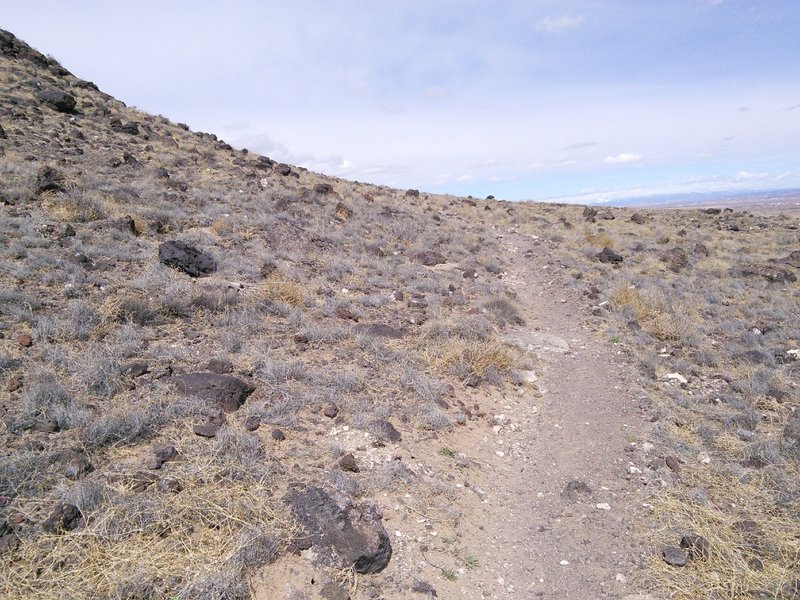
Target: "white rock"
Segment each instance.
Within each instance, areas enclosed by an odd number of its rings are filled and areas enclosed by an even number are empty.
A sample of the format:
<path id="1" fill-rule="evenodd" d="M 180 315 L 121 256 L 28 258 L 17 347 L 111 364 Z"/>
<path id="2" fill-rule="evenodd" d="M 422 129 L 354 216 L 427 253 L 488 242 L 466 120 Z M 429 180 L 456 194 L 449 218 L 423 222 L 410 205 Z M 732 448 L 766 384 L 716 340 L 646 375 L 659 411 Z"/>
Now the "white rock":
<path id="1" fill-rule="evenodd" d="M 565 566 L 570 564 L 569 561 L 565 560 L 563 560 L 559 562 L 561 563 L 560 564 Z"/>
<path id="2" fill-rule="evenodd" d="M 677 381 L 682 384 L 684 384 L 688 383 L 688 381 L 685 377 L 678 373 L 669 373 L 665 375 L 666 379 Z"/>
<path id="3" fill-rule="evenodd" d="M 595 505 L 597 509 L 606 510 L 611 510 L 611 508 L 609 504 L 607 503 L 599 503 Z"/>
<path id="4" fill-rule="evenodd" d="M 711 458 L 709 454 L 705 452 L 702 452 L 698 454 L 698 461 L 702 464 L 708 464 L 711 462 Z"/>

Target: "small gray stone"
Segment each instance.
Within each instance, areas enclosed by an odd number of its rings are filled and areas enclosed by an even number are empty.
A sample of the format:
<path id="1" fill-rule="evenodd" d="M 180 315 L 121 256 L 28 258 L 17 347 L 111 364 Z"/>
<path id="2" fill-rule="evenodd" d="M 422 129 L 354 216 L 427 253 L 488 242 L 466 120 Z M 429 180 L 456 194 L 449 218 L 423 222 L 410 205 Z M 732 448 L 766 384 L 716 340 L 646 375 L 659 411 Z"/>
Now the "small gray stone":
<path id="1" fill-rule="evenodd" d="M 667 547 L 662 550 L 663 559 L 666 563 L 672 566 L 682 567 L 686 565 L 688 561 L 688 553 L 679 547 Z"/>

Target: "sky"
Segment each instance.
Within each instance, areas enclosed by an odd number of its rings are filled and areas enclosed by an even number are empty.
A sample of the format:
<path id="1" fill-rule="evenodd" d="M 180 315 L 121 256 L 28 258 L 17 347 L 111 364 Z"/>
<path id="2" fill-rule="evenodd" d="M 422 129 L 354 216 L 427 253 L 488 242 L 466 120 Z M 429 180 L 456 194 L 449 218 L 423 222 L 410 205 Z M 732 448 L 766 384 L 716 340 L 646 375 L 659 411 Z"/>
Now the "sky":
<path id="1" fill-rule="evenodd" d="M 421 0 L 165 1 L 0 0 L 0 25 L 128 105 L 216 134 L 232 145 L 338 177 L 436 193 L 569 202 L 615 202 L 632 196 L 800 188 L 800 0 Z"/>

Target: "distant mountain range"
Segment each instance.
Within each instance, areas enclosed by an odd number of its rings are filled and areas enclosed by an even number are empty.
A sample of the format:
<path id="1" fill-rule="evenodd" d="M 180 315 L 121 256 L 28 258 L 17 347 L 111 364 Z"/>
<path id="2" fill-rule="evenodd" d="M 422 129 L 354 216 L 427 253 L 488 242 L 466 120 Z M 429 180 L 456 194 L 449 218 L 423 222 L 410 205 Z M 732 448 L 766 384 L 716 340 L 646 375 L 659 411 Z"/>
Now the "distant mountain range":
<path id="1" fill-rule="evenodd" d="M 682 208 L 702 206 L 723 206 L 743 208 L 748 207 L 755 208 L 786 210 L 800 210 L 800 189 L 784 189 L 780 190 L 738 191 L 698 193 L 668 194 L 640 197 L 634 197 L 607 203 L 616 206 L 662 208 Z"/>

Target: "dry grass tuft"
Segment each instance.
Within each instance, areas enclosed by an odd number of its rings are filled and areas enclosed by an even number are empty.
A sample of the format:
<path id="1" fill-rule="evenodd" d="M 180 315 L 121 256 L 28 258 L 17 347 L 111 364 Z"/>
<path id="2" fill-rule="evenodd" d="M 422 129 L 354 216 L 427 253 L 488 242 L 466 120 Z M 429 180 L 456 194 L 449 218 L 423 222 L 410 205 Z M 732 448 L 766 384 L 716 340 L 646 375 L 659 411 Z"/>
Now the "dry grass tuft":
<path id="1" fill-rule="evenodd" d="M 499 374 L 507 374 L 514 366 L 516 361 L 507 345 L 494 341 L 474 341 L 457 339 L 450 341 L 446 344 L 437 344 L 426 349 L 426 359 L 429 365 L 439 372 L 453 371 L 462 378 L 476 377 L 480 379 Z"/>
<path id="2" fill-rule="evenodd" d="M 24 540 L 0 572 L 0 596 L 8 598 L 151 597 L 166 598 L 249 597 L 247 576 L 250 570 L 268 563 L 277 556 L 279 548 L 291 535 L 290 521 L 271 507 L 270 494 L 274 487 L 262 481 L 233 481 L 209 465 L 193 465 L 203 471 L 206 481 L 196 479 L 179 493 L 154 490 L 138 494 L 125 489 L 88 484 L 71 499 L 83 513 L 86 524 L 79 529 L 57 535 L 43 534 Z"/>
<path id="3" fill-rule="evenodd" d="M 684 568 L 669 567 L 658 554 L 651 559 L 650 575 L 656 587 L 669 592 L 669 597 L 681 599 L 714 598 L 729 600 L 744 598 L 796 598 L 800 590 L 795 589 L 800 571 L 800 522 L 797 518 L 797 504 L 786 506 L 767 491 L 770 486 L 757 478 L 747 484 L 734 477 L 704 473 L 692 483 L 704 486 L 716 500 L 715 504 L 704 505 L 693 502 L 688 493 L 672 492 L 653 504 L 654 510 L 663 523 L 655 541 L 655 547 L 675 545 L 682 535 L 690 533 L 702 536 L 709 541 L 709 556 L 703 560 L 693 560 Z M 743 529 L 740 524 L 746 521 L 753 531 Z"/>
<path id="4" fill-rule="evenodd" d="M 584 240 L 591 246 L 601 249 L 607 247 L 610 249 L 614 249 L 616 244 L 615 239 L 609 234 L 605 232 L 595 232 L 587 228 L 584 231 Z"/>
<path id="5" fill-rule="evenodd" d="M 251 292 L 251 297 L 259 301 L 281 302 L 293 307 L 298 307 L 303 305 L 305 300 L 305 294 L 303 289 L 298 283 L 286 279 L 276 272 L 264 281 L 255 286 Z"/>
<path id="6" fill-rule="evenodd" d="M 615 311 L 629 311 L 643 329 L 659 340 L 676 342 L 684 340 L 690 335 L 694 328 L 693 310 L 689 307 L 676 307 L 669 302 L 654 290 L 641 291 L 628 283 L 622 283 L 610 296 L 611 304 Z"/>

